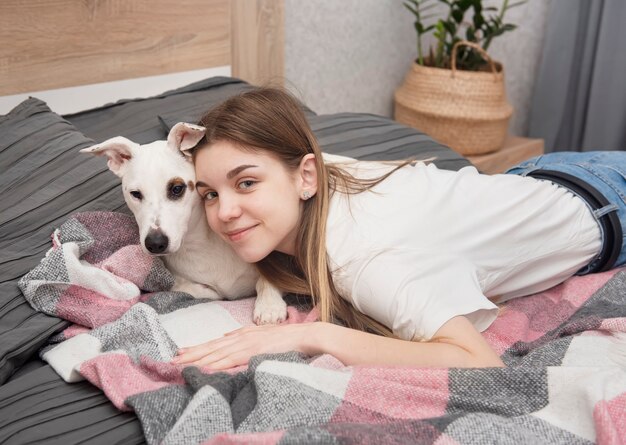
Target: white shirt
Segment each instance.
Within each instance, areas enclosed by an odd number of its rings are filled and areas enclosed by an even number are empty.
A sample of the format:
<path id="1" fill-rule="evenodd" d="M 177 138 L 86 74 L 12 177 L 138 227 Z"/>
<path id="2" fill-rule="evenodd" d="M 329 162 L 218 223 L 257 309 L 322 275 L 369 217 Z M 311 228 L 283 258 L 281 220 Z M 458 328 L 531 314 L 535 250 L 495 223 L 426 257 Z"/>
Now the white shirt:
<path id="1" fill-rule="evenodd" d="M 355 308 L 391 328 L 395 334 L 404 339 L 430 339 L 445 322 L 458 315 L 465 315 L 480 332 L 487 328 L 497 316 L 497 302 L 547 289 L 569 278 L 598 254 L 601 248 L 600 228 L 584 201 L 565 189 L 549 182 L 516 175 L 482 175 L 473 167 L 466 167 L 457 172 L 440 170 L 433 164 L 418 164 L 401 168 L 370 191 L 352 195 L 336 192 L 331 196 L 327 233 L 327 248 L 333 279 L 340 294 L 353 304 Z M 390 169 L 386 164 L 356 162 L 342 165 L 357 177 L 378 177 Z"/>

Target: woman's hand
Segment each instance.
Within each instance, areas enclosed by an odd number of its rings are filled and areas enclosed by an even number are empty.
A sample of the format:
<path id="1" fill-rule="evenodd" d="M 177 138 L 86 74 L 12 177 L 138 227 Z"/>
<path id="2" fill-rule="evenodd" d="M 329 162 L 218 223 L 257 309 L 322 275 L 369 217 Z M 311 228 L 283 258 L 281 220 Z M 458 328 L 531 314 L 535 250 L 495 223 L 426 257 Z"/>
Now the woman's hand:
<path id="1" fill-rule="evenodd" d="M 494 367 L 505 366 L 500 358 L 468 320 L 463 315 L 447 321 L 436 333 L 434 338 L 429 341 L 410 341 L 379 336 L 324 322 L 278 325 L 249 326 L 228 333 L 221 338 L 200 345 L 181 349 L 178 356 L 173 359 L 173 364 L 192 364 L 198 366 L 205 366 L 213 370 L 222 370 L 246 364 L 252 356 L 264 353 L 281 353 L 295 350 L 311 356 L 326 353 L 331 354 L 346 365 L 357 365 L 429 367 Z"/>
<path id="2" fill-rule="evenodd" d="M 175 364 L 184 364 L 207 367 L 213 370 L 222 370 L 247 364 L 253 355 L 268 353 L 281 353 L 291 351 L 296 351 L 315 356 L 316 351 L 309 347 L 312 330 L 315 323 L 300 323 L 296 324 L 249 326 L 227 333 L 221 338 L 198 345 L 180 349 L 177 356 L 171 361 Z"/>

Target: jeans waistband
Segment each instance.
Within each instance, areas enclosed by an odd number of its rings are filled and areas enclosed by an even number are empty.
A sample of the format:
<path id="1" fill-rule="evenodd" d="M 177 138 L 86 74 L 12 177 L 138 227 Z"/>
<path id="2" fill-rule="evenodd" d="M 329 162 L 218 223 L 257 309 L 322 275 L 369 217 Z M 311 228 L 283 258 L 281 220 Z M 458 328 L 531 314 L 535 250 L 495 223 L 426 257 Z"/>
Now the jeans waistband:
<path id="1" fill-rule="evenodd" d="M 619 218 L 616 211 L 610 211 L 596 217 L 604 236 L 601 251 L 598 257 L 591 265 L 593 267 L 585 273 L 602 272 L 608 270 L 614 265 L 621 251 L 622 230 Z M 598 210 L 607 207 L 610 203 L 605 196 L 594 187 L 585 181 L 575 176 L 560 171 L 537 169 L 527 174 L 530 176 L 539 179 L 549 180 L 570 190 L 575 194 L 585 200 L 592 210 Z"/>

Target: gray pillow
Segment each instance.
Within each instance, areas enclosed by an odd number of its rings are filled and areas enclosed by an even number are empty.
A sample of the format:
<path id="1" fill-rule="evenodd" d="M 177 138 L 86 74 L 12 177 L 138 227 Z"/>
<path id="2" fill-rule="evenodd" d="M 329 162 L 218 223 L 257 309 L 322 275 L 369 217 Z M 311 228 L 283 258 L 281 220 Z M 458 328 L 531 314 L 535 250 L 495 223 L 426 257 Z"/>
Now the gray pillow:
<path id="1" fill-rule="evenodd" d="M 93 144 L 93 140 L 86 138 L 70 123 L 50 110 L 43 101 L 30 97 L 6 115 L 0 117 L 0 373 L 0 385 L 45 342 L 50 335 L 66 326 L 66 322 L 37 312 L 27 303 L 17 286 L 17 280 L 36 265 L 51 246 L 50 236 L 54 229 L 75 212 L 91 210 L 127 211 L 121 192 L 118 178 L 107 170 L 106 160 L 78 153 L 80 149 Z"/>
<path id="2" fill-rule="evenodd" d="M 126 99 L 100 107 L 64 116 L 69 121 L 80 131 L 85 135 L 99 142 L 118 135 L 124 136 L 140 144 L 144 144 L 165 138 L 167 134 L 157 116 L 163 113 L 174 113 L 193 123 L 210 108 L 231 96 L 251 88 L 248 84 L 238 79 L 227 77 L 211 77 L 177 89 L 168 91 L 154 97 L 138 99 Z"/>

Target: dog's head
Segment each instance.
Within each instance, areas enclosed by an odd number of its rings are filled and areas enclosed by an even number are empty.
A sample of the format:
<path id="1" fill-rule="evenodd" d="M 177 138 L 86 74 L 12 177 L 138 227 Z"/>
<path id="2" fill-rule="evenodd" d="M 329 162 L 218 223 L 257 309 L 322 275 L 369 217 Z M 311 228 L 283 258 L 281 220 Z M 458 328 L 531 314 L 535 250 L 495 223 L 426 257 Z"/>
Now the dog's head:
<path id="1" fill-rule="evenodd" d="M 166 141 L 158 141 L 144 145 L 140 145 L 120 136 L 81 150 L 83 152 L 108 157 L 108 168 L 121 178 L 124 197 L 138 224 L 142 246 L 146 252 L 158 255 L 174 253 L 180 248 L 183 238 L 187 232 L 190 219 L 194 206 L 200 205 L 198 195 L 195 190 L 195 171 L 187 151 L 196 145 L 204 135 L 206 129 L 192 124 L 178 123 L 171 130 Z"/>

